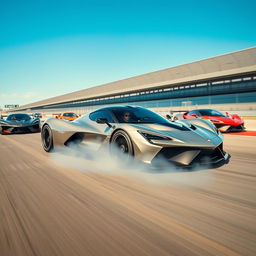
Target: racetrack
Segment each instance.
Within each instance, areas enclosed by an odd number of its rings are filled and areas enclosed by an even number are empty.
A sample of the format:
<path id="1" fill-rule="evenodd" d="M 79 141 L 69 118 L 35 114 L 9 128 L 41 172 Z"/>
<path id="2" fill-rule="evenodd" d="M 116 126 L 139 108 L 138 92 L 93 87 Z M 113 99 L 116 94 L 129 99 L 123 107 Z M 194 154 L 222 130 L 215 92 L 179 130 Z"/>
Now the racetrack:
<path id="1" fill-rule="evenodd" d="M 51 155 L 44 152 L 41 146 L 40 134 L 26 134 L 0 136 L 0 256 L 19 256 L 40 255 L 44 256 L 103 255 L 133 255 L 177 255 L 182 256 L 189 255 L 240 255 L 251 256 L 256 254 L 256 136 L 225 135 L 225 148 L 232 156 L 229 164 L 217 169 L 175 173 L 144 173 L 133 175 L 128 175 L 120 170 L 120 174 L 94 172 L 83 167 L 84 172 L 57 163 Z"/>

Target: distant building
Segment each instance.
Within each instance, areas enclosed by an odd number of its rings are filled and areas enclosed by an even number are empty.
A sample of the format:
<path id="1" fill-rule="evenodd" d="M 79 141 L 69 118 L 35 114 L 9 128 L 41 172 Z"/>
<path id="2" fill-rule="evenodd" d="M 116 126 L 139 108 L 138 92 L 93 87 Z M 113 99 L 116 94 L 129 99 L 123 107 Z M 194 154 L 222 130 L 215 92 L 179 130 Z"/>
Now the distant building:
<path id="1" fill-rule="evenodd" d="M 183 109 L 194 108 L 201 106 L 223 107 L 227 109 L 234 108 L 243 110 L 256 110 L 256 47 L 239 51 L 182 65 L 161 70 L 90 88 L 59 96 L 29 104 L 14 109 L 11 111 L 28 111 L 51 112 L 71 111 L 83 113 L 105 105 L 118 105 L 123 104 L 138 105 L 154 109 L 160 111 L 166 111 L 170 109 Z"/>

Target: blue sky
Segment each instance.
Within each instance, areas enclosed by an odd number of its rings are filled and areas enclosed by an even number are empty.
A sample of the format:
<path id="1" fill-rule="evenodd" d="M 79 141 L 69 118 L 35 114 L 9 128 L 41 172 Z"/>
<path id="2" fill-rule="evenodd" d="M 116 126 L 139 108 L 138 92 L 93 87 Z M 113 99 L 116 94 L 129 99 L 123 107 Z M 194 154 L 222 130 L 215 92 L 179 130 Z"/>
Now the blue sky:
<path id="1" fill-rule="evenodd" d="M 247 0 L 241 1 L 196 0 L 192 1 L 150 0 L 83 0 L 61 1 L 35 0 L 31 1 L 21 0 L 6 1 L 0 0 L 0 106 L 7 104 L 24 104 L 105 83 L 110 82 L 145 73 L 255 46 L 256 42 L 256 17 L 255 13 L 256 2 Z"/>

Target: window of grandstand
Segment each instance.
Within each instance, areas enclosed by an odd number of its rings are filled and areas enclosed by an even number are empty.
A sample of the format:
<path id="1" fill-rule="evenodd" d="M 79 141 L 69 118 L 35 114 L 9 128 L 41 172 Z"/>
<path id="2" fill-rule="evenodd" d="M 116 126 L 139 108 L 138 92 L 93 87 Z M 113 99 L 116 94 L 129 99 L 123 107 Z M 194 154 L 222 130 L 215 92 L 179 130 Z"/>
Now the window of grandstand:
<path id="1" fill-rule="evenodd" d="M 207 86 L 207 83 L 201 83 L 196 85 L 198 87 L 204 86 Z"/>
<path id="2" fill-rule="evenodd" d="M 212 85 L 219 84 L 223 84 L 224 81 L 216 81 L 212 82 Z"/>
<path id="3" fill-rule="evenodd" d="M 236 78 L 238 79 L 233 79 L 230 81 L 235 82 L 239 82 L 243 80 L 240 78 Z"/>

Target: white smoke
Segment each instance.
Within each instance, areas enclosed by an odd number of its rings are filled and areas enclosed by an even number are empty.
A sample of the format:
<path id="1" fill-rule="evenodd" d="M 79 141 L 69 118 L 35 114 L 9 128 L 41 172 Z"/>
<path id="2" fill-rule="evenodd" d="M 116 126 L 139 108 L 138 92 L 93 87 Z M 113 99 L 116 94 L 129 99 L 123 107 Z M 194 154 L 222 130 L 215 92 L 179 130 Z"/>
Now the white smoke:
<path id="1" fill-rule="evenodd" d="M 83 172 L 91 172 L 109 175 L 113 175 L 131 177 L 139 179 L 145 182 L 156 184 L 167 184 L 174 183 L 180 185 L 186 185 L 186 186 L 205 183 L 209 183 L 209 175 L 211 175 L 211 170 L 199 170 L 200 168 L 190 170 L 178 168 L 168 163 L 161 159 L 161 168 L 154 168 L 151 166 L 147 166 L 133 159 L 127 159 L 127 155 L 119 153 L 119 151 L 115 150 L 110 153 L 108 148 L 101 148 L 99 151 L 97 147 L 98 143 L 92 143 L 85 147 L 74 144 L 69 145 L 69 147 L 55 149 L 51 156 L 51 158 L 55 164 L 64 168 L 71 168 Z"/>

